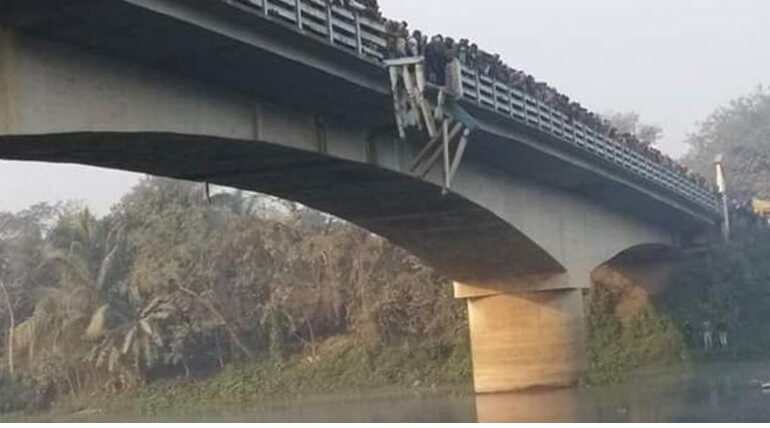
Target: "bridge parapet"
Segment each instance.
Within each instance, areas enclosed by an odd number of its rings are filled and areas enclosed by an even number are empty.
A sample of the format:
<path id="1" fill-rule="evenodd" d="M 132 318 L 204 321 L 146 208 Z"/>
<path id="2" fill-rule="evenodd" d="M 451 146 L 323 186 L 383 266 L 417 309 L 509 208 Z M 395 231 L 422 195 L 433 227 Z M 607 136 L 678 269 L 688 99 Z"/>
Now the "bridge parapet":
<path id="1" fill-rule="evenodd" d="M 385 29 L 384 24 L 340 6 L 333 5 L 327 0 L 221 0 L 228 3 L 249 7 L 265 16 L 295 27 L 303 33 L 326 39 L 332 44 L 359 55 L 374 60 L 383 60 L 382 53 L 386 47 Z"/>
<path id="2" fill-rule="evenodd" d="M 676 173 L 623 144 L 597 132 L 580 122 L 571 120 L 568 116 L 518 89 L 492 79 L 474 70 L 462 68 L 462 93 L 463 99 L 508 117 L 524 125 L 532 127 L 549 134 L 562 142 L 587 153 L 601 160 L 611 163 L 628 171 L 637 177 L 683 197 L 716 215 L 720 215 L 720 207 L 717 195 L 681 175 Z"/>

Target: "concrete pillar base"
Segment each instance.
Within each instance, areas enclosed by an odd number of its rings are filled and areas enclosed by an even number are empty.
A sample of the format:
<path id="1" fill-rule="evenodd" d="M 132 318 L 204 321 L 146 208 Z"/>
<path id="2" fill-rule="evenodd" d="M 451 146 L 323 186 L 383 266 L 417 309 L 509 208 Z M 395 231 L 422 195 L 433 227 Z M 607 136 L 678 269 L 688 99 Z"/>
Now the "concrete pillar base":
<path id="1" fill-rule="evenodd" d="M 467 298 L 473 363 L 475 391 L 479 393 L 507 392 L 540 387 L 566 387 L 576 384 L 583 365 L 584 329 L 582 289 L 560 289 L 550 291 L 503 293 Z"/>

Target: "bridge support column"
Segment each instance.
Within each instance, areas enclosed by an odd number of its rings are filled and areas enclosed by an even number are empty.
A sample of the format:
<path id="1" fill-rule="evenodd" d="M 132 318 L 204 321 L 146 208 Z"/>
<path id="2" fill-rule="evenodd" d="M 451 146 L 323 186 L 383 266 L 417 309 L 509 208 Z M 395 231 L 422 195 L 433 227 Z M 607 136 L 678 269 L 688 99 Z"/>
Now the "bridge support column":
<path id="1" fill-rule="evenodd" d="M 583 365 L 584 331 L 583 299 L 581 289 L 561 289 L 515 292 L 491 290 L 455 283 L 455 297 L 467 299 L 474 378 L 474 386 L 477 393 L 492 393 L 513 391 L 541 387 L 566 387 L 576 384 Z"/>

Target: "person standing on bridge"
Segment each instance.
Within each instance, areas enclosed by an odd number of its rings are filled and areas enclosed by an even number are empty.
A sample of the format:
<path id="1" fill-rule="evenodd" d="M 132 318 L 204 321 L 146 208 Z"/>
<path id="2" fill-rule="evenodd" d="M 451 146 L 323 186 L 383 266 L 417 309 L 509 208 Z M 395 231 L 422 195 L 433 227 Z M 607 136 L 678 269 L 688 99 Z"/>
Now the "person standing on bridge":
<path id="1" fill-rule="evenodd" d="M 387 21 L 385 25 L 386 45 L 385 59 L 393 59 L 398 57 L 397 42 L 400 24 L 395 21 Z"/>
<path id="2" fill-rule="evenodd" d="M 686 346 L 690 348 L 697 346 L 697 336 L 694 329 L 689 321 L 685 321 L 683 327 L 683 333 Z"/>
<path id="3" fill-rule="evenodd" d="M 460 62 L 464 67 L 468 67 L 469 45 L 469 41 L 466 39 L 461 39 L 458 46 L 458 50 L 457 57 Z"/>
<path id="4" fill-rule="evenodd" d="M 478 65 L 478 52 L 479 54 L 478 46 L 473 42 L 468 50 L 467 66 L 472 69 L 476 69 Z"/>
<path id="5" fill-rule="evenodd" d="M 722 349 L 726 349 L 728 346 L 728 342 L 727 323 L 722 321 L 717 324 L 717 333 L 719 341 L 719 344 Z"/>
<path id="6" fill-rule="evenodd" d="M 417 39 L 414 35 L 413 35 L 408 38 L 406 48 L 408 56 L 413 57 L 417 57 L 420 55 L 419 48 L 419 43 Z"/>
<path id="7" fill-rule="evenodd" d="M 445 85 L 445 73 L 446 59 L 445 46 L 443 38 L 441 35 L 435 35 L 426 48 L 425 57 L 426 66 L 428 74 L 428 81 L 434 84 L 441 86 Z"/>
<path id="8" fill-rule="evenodd" d="M 704 350 L 708 352 L 713 348 L 713 333 L 712 326 L 710 321 L 705 321 L 703 324 L 703 336 Z"/>
<path id="9" fill-rule="evenodd" d="M 427 41 L 425 37 L 420 30 L 414 30 L 412 36 L 415 40 L 417 44 L 417 56 L 423 56 L 425 52 L 425 48 Z"/>
<path id="10" fill-rule="evenodd" d="M 403 58 L 407 56 L 407 40 L 409 37 L 408 24 L 405 22 L 401 22 L 398 29 L 396 36 L 396 49 L 397 57 Z"/>

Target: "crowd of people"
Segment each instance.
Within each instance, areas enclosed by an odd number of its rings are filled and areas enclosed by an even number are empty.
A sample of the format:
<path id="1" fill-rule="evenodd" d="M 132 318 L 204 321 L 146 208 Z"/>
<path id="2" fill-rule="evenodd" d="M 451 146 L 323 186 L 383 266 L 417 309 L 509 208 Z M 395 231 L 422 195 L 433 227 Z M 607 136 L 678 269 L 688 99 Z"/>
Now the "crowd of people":
<path id="1" fill-rule="evenodd" d="M 685 340 L 690 346 L 699 347 L 699 341 L 702 346 L 704 351 L 709 352 L 715 348 L 715 338 L 716 336 L 718 346 L 722 349 L 728 349 L 728 327 L 726 322 L 722 321 L 718 322 L 715 329 L 710 321 L 704 321 L 700 332 L 696 332 L 689 322 L 684 323 L 683 333 Z"/>
<path id="2" fill-rule="evenodd" d="M 640 141 L 635 134 L 619 131 L 607 120 L 592 112 L 546 83 L 537 81 L 533 76 L 509 66 L 503 62 L 499 54 L 488 53 L 466 39 L 457 40 L 437 34 L 430 38 L 418 30 L 410 31 L 407 22 L 387 20 L 381 14 L 377 0 L 332 0 L 337 4 L 350 8 L 384 23 L 387 43 L 383 56 L 387 59 L 405 57 L 425 57 L 426 77 L 430 82 L 443 87 L 447 82 L 447 65 L 456 59 L 466 68 L 474 70 L 494 80 L 521 91 L 564 114 L 569 122 L 578 122 L 590 128 L 595 132 L 620 142 L 635 151 L 641 153 L 661 166 L 687 177 L 693 182 L 705 188 L 713 188 L 705 178 L 695 173 L 655 148 Z"/>
<path id="3" fill-rule="evenodd" d="M 371 19 L 385 21 L 381 13 L 377 0 L 330 0 L 331 4 L 349 9 L 357 12 L 358 13 Z"/>

